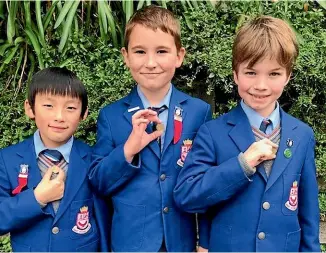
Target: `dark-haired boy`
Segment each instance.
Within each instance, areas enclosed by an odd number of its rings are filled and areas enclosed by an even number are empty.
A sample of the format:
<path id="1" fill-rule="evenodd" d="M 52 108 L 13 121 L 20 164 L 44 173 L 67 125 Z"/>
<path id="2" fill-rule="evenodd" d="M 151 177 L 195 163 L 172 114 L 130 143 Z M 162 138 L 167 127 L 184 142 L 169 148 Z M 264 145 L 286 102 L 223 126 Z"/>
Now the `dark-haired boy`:
<path id="1" fill-rule="evenodd" d="M 34 120 L 38 129 L 33 136 L 24 141 L 1 150 L 0 155 L 0 235 L 10 232 L 13 251 L 32 251 L 36 252 L 47 251 L 108 251 L 107 240 L 107 226 L 106 207 L 104 203 L 94 195 L 88 183 L 87 178 L 91 154 L 91 148 L 82 142 L 74 139 L 73 135 L 77 128 L 80 121 L 87 117 L 87 92 L 81 81 L 68 69 L 54 67 L 41 70 L 34 75 L 28 91 L 28 98 L 25 102 L 25 112 L 28 117 Z"/>

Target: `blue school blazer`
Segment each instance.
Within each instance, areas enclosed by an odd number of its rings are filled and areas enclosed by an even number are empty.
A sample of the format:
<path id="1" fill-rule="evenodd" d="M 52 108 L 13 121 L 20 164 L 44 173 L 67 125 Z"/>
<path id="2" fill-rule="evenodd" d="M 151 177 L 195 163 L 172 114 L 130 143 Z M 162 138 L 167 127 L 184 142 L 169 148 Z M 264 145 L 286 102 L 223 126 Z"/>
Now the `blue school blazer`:
<path id="1" fill-rule="evenodd" d="M 244 251 L 248 252 L 261 251 L 277 252 L 320 251 L 319 238 L 319 223 L 318 190 L 316 179 L 316 171 L 314 157 L 314 150 L 315 142 L 313 132 L 310 127 L 281 110 L 281 139 L 271 173 L 268 179 L 262 165 L 257 166 L 257 172 L 251 177 L 246 177 L 238 161 L 239 152 L 245 152 L 255 140 L 248 119 L 239 104 L 235 109 L 215 120 L 209 122 L 201 127 L 195 139 L 193 148 L 187 158 L 186 164 L 179 174 L 178 182 L 174 192 L 176 202 L 182 209 L 188 212 L 206 212 L 211 221 L 209 251 Z"/>
<path id="2" fill-rule="evenodd" d="M 33 137 L 32 137 L 20 143 L 0 150 L 0 235 L 10 232 L 12 247 L 14 252 L 22 251 L 27 252 L 31 251 L 35 252 L 48 251 L 64 251 L 68 252 L 81 251 L 108 251 L 109 213 L 105 202 L 101 199 L 93 194 L 89 185 L 87 176 L 89 168 L 91 155 L 91 148 L 87 145 L 77 140 L 74 141 L 70 156 L 70 161 L 66 181 L 64 195 L 62 199 L 57 213 L 55 214 L 51 203 L 42 209 L 35 198 L 33 190 L 42 179 L 37 163 L 34 145 Z M 18 184 L 18 176 L 21 169 L 21 165 L 28 165 L 28 183 L 21 193 L 13 196 L 12 192 Z M 77 230 L 81 227 L 76 225 L 78 221 L 87 225 L 83 231 Z M 85 221 L 89 221 L 88 225 Z M 83 215 L 80 213 L 84 211 Z"/>
<path id="3" fill-rule="evenodd" d="M 153 141 L 140 152 L 138 166 L 134 166 L 126 161 L 123 150 L 123 146 L 132 130 L 132 116 L 139 109 L 144 109 L 135 87 L 128 96 L 102 109 L 98 119 L 97 143 L 94 148 L 93 160 L 91 168 L 90 180 L 93 186 L 102 194 L 113 197 L 113 215 L 111 235 L 112 251 L 150 251 L 154 252 L 159 250 L 164 239 L 168 251 L 194 251 L 196 243 L 196 235 L 195 216 L 181 211 L 175 204 L 173 198 L 173 191 L 182 163 L 176 163 L 181 157 L 181 149 L 185 150 L 184 141 L 188 139 L 193 140 L 199 127 L 206 121 L 211 118 L 210 106 L 201 100 L 191 97 L 179 91 L 173 87 L 169 108 L 168 120 L 163 150 L 161 154 L 157 141 Z M 174 129 L 174 114 L 177 107 L 182 109 L 183 128 L 181 138 L 177 143 L 173 145 Z M 204 240 L 205 234 L 201 238 Z M 150 131 L 150 125 L 147 130 Z"/>

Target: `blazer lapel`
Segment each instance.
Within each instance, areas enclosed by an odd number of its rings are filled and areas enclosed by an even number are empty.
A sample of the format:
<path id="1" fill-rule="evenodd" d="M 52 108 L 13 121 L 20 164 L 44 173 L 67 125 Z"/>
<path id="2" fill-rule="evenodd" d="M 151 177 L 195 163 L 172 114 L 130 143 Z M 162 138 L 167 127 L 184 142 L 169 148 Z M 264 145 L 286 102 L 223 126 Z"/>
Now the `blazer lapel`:
<path id="1" fill-rule="evenodd" d="M 288 165 L 292 158 L 295 153 L 296 148 L 299 144 L 300 140 L 296 134 L 295 130 L 297 126 L 296 122 L 287 114 L 281 109 L 280 111 L 281 115 L 281 137 L 277 153 L 276 158 L 273 164 L 270 176 L 267 183 L 266 192 L 276 181 L 284 171 Z M 284 151 L 288 148 L 292 151 L 292 156 L 288 158 L 285 158 Z M 288 139 L 293 141 L 293 147 L 287 147 L 287 141 Z"/>
<path id="2" fill-rule="evenodd" d="M 19 165 L 28 165 L 28 176 L 27 185 L 29 189 L 35 189 L 42 179 L 41 173 L 37 163 L 37 159 L 35 151 L 34 141 L 33 140 L 33 136 L 31 137 L 25 141 L 26 145 L 22 147 L 24 148 L 23 149 L 18 151 L 17 154 L 21 159 L 21 164 Z M 52 206 L 53 205 L 49 203 L 44 209 L 44 212 L 53 216 L 54 218 L 54 211 Z M 20 169 L 20 168 L 21 167 L 17 168 L 17 179 Z M 28 152 L 25 151 L 28 150 Z"/>
<path id="3" fill-rule="evenodd" d="M 59 208 L 55 217 L 54 224 L 62 216 L 79 190 L 79 189 L 83 183 L 87 182 L 87 174 L 89 165 L 85 160 L 87 157 L 87 152 L 78 146 L 78 142 L 74 140 L 74 141 L 70 156 L 70 161 L 68 166 L 67 179 L 66 177 L 64 196 L 60 204 Z"/>
<path id="4" fill-rule="evenodd" d="M 229 133 L 230 138 L 232 139 L 237 146 L 240 151 L 244 153 L 252 144 L 256 141 L 251 127 L 248 119 L 246 115 L 241 106 L 242 105 L 238 105 L 229 115 L 228 122 L 228 124 L 233 125 L 235 125 Z M 267 182 L 267 176 L 263 166 L 257 166 L 257 172 L 261 175 L 263 179 Z"/>
<path id="5" fill-rule="evenodd" d="M 187 96 L 181 92 L 177 90 L 173 85 L 172 87 L 172 91 L 168 112 L 168 119 L 167 123 L 165 136 L 163 149 L 162 154 L 163 155 L 166 150 L 173 140 L 174 136 L 174 116 L 175 108 L 178 107 L 182 109 L 183 110 L 182 115 L 182 122 L 184 125 L 187 112 L 187 108 L 184 106 L 182 106 L 182 101 L 183 103 L 186 99 L 187 101 Z"/>

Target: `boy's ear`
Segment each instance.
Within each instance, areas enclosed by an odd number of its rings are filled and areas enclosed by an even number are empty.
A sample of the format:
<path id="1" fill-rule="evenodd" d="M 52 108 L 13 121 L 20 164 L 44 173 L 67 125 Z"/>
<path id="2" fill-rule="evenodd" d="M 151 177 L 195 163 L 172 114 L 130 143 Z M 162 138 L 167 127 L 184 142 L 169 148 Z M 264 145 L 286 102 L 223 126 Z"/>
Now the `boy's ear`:
<path id="1" fill-rule="evenodd" d="M 182 64 L 186 53 L 186 49 L 183 47 L 181 47 L 177 54 L 177 57 L 176 68 L 179 68 Z"/>
<path id="2" fill-rule="evenodd" d="M 286 86 L 290 80 L 292 75 L 292 72 L 290 72 L 284 86 Z"/>
<path id="3" fill-rule="evenodd" d="M 127 52 L 127 49 L 124 47 L 122 47 L 121 50 L 122 56 L 123 54 L 124 61 L 127 67 L 129 67 L 128 50 Z"/>
<path id="4" fill-rule="evenodd" d="M 24 103 L 25 115 L 29 117 L 31 119 L 35 119 L 35 115 L 32 107 L 27 99 L 26 99 Z"/>
<path id="5" fill-rule="evenodd" d="M 88 114 L 88 107 L 87 107 L 84 114 L 82 118 L 82 120 L 85 120 L 87 118 Z"/>
<path id="6" fill-rule="evenodd" d="M 233 75 L 234 81 L 236 84 L 237 86 L 238 84 L 238 78 L 237 73 L 234 69 L 233 71 Z"/>

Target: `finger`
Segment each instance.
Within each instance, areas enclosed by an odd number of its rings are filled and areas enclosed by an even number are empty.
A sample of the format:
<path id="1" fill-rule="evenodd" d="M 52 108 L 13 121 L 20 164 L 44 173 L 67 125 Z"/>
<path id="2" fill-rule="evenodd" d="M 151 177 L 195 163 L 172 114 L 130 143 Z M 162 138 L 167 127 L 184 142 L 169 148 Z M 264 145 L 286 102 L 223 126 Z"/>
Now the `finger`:
<path id="1" fill-rule="evenodd" d="M 157 115 L 157 112 L 153 110 L 149 109 L 148 110 L 147 116 L 148 115 Z"/>
<path id="2" fill-rule="evenodd" d="M 58 176 L 56 178 L 57 180 L 62 181 L 64 182 L 65 180 L 65 173 L 62 169 L 58 167 L 59 171 L 58 169 Z"/>
<path id="3" fill-rule="evenodd" d="M 148 119 L 142 118 L 137 118 L 139 119 L 135 119 L 133 122 L 133 125 L 136 126 L 138 126 L 143 123 L 147 125 L 150 121 Z"/>
<path id="4" fill-rule="evenodd" d="M 144 110 L 140 110 L 135 113 L 132 117 L 132 119 L 137 119 L 145 116 L 149 114 L 153 115 L 157 113 L 153 111 L 148 109 L 142 109 Z"/>
<path id="5" fill-rule="evenodd" d="M 265 143 L 275 148 L 279 148 L 277 147 L 279 146 L 270 140 L 266 138 L 262 140 L 264 140 L 264 144 Z"/>
<path id="6" fill-rule="evenodd" d="M 163 131 L 159 131 L 157 130 L 149 134 L 148 135 L 151 141 L 155 140 L 156 139 L 162 135 L 163 133 Z"/>
<path id="7" fill-rule="evenodd" d="M 146 117 L 149 121 L 158 123 L 162 123 L 162 122 L 157 115 L 148 115 L 150 116 Z"/>
<path id="8" fill-rule="evenodd" d="M 267 160 L 271 160 L 276 158 L 276 155 L 274 154 L 268 154 L 270 155 L 265 155 L 263 160 L 266 161 Z"/>
<path id="9" fill-rule="evenodd" d="M 50 169 L 49 167 L 44 175 L 42 180 L 50 180 L 52 174 L 53 168 L 54 167 L 50 167 Z"/>

